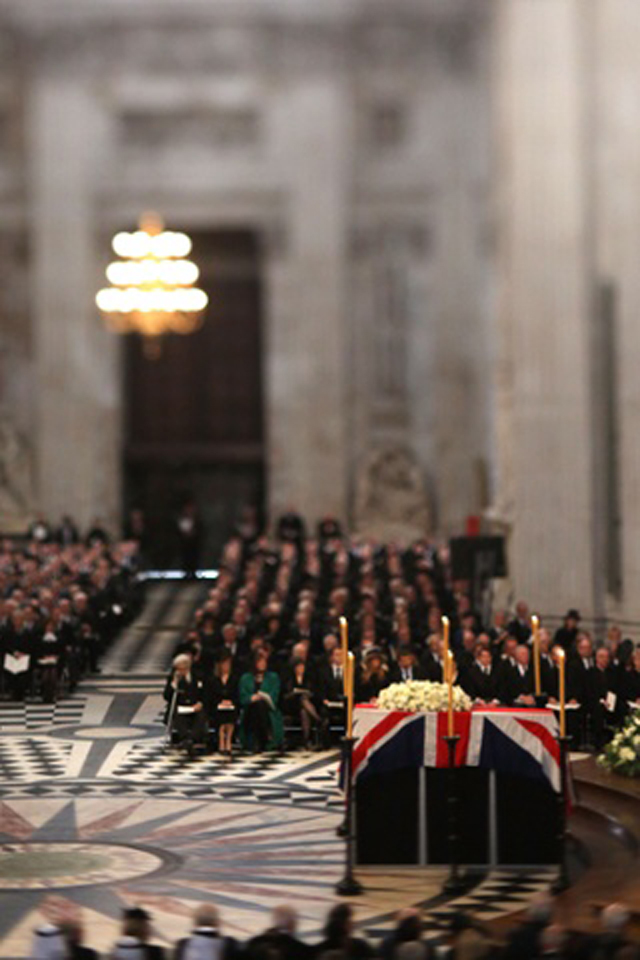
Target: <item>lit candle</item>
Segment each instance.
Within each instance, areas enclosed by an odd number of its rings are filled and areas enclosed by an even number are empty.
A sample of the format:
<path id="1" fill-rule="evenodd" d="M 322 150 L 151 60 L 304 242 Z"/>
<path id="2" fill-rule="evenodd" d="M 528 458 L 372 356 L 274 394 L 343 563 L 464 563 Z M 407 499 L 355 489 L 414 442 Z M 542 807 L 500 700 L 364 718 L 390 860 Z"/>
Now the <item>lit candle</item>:
<path id="1" fill-rule="evenodd" d="M 354 686 L 355 658 L 353 652 L 349 651 L 347 655 L 346 675 L 347 679 L 347 737 L 351 738 L 353 729 Z"/>
<path id="2" fill-rule="evenodd" d="M 561 648 L 557 648 L 557 653 L 559 673 L 559 688 L 560 710 L 560 734 L 563 739 L 566 735 L 566 703 L 565 680 L 565 651 Z"/>
<path id="3" fill-rule="evenodd" d="M 447 665 L 448 701 L 448 736 L 451 737 L 454 735 L 453 695 L 453 687 L 454 669 L 453 656 L 452 652 L 448 648 L 446 664 Z"/>
<path id="4" fill-rule="evenodd" d="M 534 614 L 531 619 L 533 635 L 534 672 L 535 686 L 535 693 L 538 697 L 541 693 L 541 674 L 540 657 L 539 634 L 539 618 Z"/>
<path id="5" fill-rule="evenodd" d="M 448 616 L 442 616 L 441 620 L 443 635 L 443 650 L 442 654 L 443 664 L 443 682 L 447 682 L 448 678 L 449 660 L 449 644 L 450 622 Z"/>
<path id="6" fill-rule="evenodd" d="M 339 620 L 342 654 L 343 686 L 343 692 L 346 697 L 347 694 L 347 672 L 348 650 L 348 625 L 345 617 L 341 616 Z"/>

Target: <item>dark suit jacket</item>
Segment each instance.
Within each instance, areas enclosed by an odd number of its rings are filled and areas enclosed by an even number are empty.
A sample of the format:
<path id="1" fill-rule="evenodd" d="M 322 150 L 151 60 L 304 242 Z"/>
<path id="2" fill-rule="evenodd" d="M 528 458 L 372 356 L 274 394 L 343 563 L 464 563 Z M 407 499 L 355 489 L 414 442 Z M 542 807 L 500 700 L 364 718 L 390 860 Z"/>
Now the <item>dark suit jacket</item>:
<path id="1" fill-rule="evenodd" d="M 434 682 L 442 682 L 443 676 L 442 664 L 436 659 L 430 651 L 427 651 L 424 655 L 421 662 L 421 666 L 424 672 L 424 679 Z"/>
<path id="2" fill-rule="evenodd" d="M 461 685 L 468 695 L 474 699 L 480 699 L 487 702 L 498 698 L 498 673 L 495 668 L 491 668 L 491 671 L 487 676 L 476 662 L 466 672 L 462 678 Z"/>
<path id="3" fill-rule="evenodd" d="M 394 683 L 403 682 L 401 670 L 397 663 L 391 665 L 389 672 L 389 681 Z M 418 680 L 423 680 L 427 679 L 423 668 L 417 663 L 412 669 L 412 675 L 411 679 Z"/>
<path id="4" fill-rule="evenodd" d="M 499 699 L 504 703 L 511 706 L 521 695 L 534 693 L 534 673 L 531 663 L 525 672 L 522 676 L 519 667 L 510 665 L 504 669 L 500 679 L 500 690 Z"/>
<path id="5" fill-rule="evenodd" d="M 214 941 L 222 940 L 222 949 L 219 955 L 220 960 L 234 960 L 239 956 L 240 952 L 239 945 L 235 939 L 227 936 L 220 937 L 215 931 L 203 930 L 195 930 L 191 937 L 184 938 L 178 941 L 175 948 L 174 955 L 174 960 L 181 960 L 184 956 L 190 940 L 195 936 L 202 942 L 209 940 Z"/>
<path id="6" fill-rule="evenodd" d="M 317 676 L 317 687 L 320 700 L 339 701 L 343 698 L 343 678 L 335 679 L 331 664 L 325 661 L 319 668 Z"/>
<path id="7" fill-rule="evenodd" d="M 549 662 L 546 657 L 541 656 L 540 664 L 541 680 L 541 691 L 551 697 L 557 699 L 559 695 L 559 691 L 558 668 L 553 662 Z"/>
<path id="8" fill-rule="evenodd" d="M 590 698 L 591 681 L 590 676 L 594 668 L 592 667 L 586 668 L 583 663 L 582 659 L 577 656 L 568 660 L 566 673 L 567 695 L 567 700 L 575 699 L 582 705 L 587 706 L 589 702 Z"/>
<path id="9" fill-rule="evenodd" d="M 608 667 L 604 670 L 595 668 L 589 672 L 588 680 L 589 684 L 588 693 L 588 701 L 590 709 L 598 706 L 601 699 L 606 699 L 608 693 L 611 692 L 618 695 L 619 689 L 618 678 L 614 667 Z"/>

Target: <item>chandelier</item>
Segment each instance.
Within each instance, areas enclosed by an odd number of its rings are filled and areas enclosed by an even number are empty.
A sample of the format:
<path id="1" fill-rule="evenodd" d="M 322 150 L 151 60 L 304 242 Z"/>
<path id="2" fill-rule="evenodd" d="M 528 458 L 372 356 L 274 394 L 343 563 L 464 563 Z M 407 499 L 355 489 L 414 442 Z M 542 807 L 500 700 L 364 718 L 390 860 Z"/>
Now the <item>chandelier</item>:
<path id="1" fill-rule="evenodd" d="M 106 276 L 111 285 L 100 290 L 96 296 L 96 303 L 110 329 L 118 333 L 139 333 L 144 339 L 144 350 L 148 357 L 154 358 L 160 355 L 160 337 L 168 333 L 190 334 L 200 327 L 208 300 L 206 293 L 194 285 L 199 275 L 198 267 L 186 258 L 193 247 L 190 238 L 184 233 L 164 230 L 162 219 L 155 214 L 146 214 L 140 219 L 139 229 L 132 233 L 120 232 L 112 239 L 112 248 L 120 259 L 111 263 L 106 270 Z"/>

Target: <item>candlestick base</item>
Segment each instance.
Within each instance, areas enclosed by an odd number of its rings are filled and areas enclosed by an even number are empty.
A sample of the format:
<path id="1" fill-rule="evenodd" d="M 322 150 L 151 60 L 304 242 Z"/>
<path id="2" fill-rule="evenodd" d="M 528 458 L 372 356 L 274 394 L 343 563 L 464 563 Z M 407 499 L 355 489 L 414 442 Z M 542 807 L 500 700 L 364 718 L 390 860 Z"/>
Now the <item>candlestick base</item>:
<path id="1" fill-rule="evenodd" d="M 444 736 L 448 751 L 447 803 L 448 809 L 449 870 L 448 876 L 443 885 L 442 892 L 448 896 L 454 896 L 463 892 L 466 887 L 466 882 L 460 870 L 458 859 L 458 853 L 459 843 L 457 815 L 458 799 L 455 759 L 456 747 L 461 738 L 458 734 Z"/>
<path id="2" fill-rule="evenodd" d="M 559 893 L 567 889 L 570 884 L 567 861 L 567 833 L 566 816 L 568 793 L 568 770 L 567 766 L 569 745 L 573 738 L 562 734 L 558 739 L 560 750 L 560 769 L 561 787 L 558 797 L 558 843 L 559 847 L 558 862 L 558 875 L 551 887 L 552 893 Z"/>
<path id="3" fill-rule="evenodd" d="M 450 897 L 458 896 L 466 892 L 469 886 L 469 881 L 465 876 L 463 872 L 459 872 L 454 876 L 450 874 L 442 885 L 442 893 Z"/>
<path id="4" fill-rule="evenodd" d="M 364 889 L 362 885 L 353 875 L 349 876 L 346 876 L 336 885 L 335 890 L 338 895 L 343 896 L 356 896 L 364 894 Z"/>
<path id="5" fill-rule="evenodd" d="M 357 738 L 347 735 L 342 740 L 343 779 L 345 792 L 345 817 L 343 822 L 337 829 L 337 834 L 345 839 L 345 870 L 343 878 L 339 881 L 335 888 L 337 894 L 341 896 L 354 896 L 361 895 L 364 891 L 363 887 L 354 875 L 355 851 L 355 842 L 353 808 L 354 799 L 353 780 L 353 748 Z"/>

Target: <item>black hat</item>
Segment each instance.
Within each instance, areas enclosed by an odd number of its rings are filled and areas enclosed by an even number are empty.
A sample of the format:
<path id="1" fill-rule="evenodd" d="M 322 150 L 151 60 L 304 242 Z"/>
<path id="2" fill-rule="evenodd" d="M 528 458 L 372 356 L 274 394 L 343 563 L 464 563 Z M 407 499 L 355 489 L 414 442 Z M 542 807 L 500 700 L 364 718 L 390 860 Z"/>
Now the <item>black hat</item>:
<path id="1" fill-rule="evenodd" d="M 149 921 L 150 917 L 149 913 L 141 907 L 135 907 L 131 908 L 128 908 L 123 911 L 123 917 L 127 920 L 140 920 Z"/>
<path id="2" fill-rule="evenodd" d="M 373 646 L 365 650 L 363 657 L 365 661 L 371 658 L 375 657 L 379 658 L 383 661 L 387 660 L 384 653 L 378 646 Z"/>

